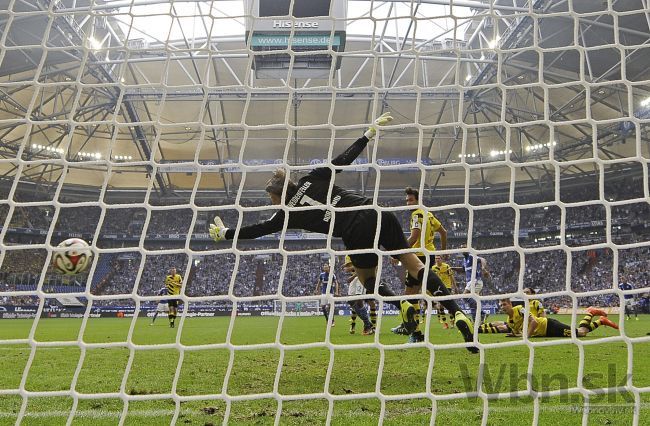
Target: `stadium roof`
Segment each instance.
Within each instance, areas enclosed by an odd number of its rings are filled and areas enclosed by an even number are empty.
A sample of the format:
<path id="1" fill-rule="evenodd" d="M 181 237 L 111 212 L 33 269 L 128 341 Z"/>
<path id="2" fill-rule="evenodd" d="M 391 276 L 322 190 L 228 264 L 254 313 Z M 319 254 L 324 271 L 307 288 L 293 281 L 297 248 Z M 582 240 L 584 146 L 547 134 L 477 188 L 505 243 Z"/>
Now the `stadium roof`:
<path id="1" fill-rule="evenodd" d="M 597 175 L 621 170 L 637 175 L 647 167 L 650 63 L 647 11 L 642 0 L 621 0 L 608 3 L 578 0 L 572 2 L 534 1 L 457 1 L 452 8 L 437 0 L 417 2 L 351 1 L 345 53 L 341 53 L 341 68 L 330 79 L 256 79 L 251 68 L 251 59 L 243 31 L 243 8 L 239 1 L 178 1 L 146 0 L 29 2 L 0 0 L 0 26 L 5 48 L 0 56 L 0 171 L 9 178 L 19 175 L 21 182 L 54 183 L 116 188 L 156 188 L 161 191 L 211 189 L 232 194 L 238 189 L 259 189 L 267 176 L 256 171 L 273 169 L 275 160 L 306 166 L 336 154 L 359 135 L 374 116 L 388 109 L 395 115 L 395 125 L 382 133 L 380 143 L 367 151 L 375 165 L 373 174 L 362 164 L 341 176 L 342 183 L 362 189 L 394 190 L 405 186 L 494 188 L 515 181 L 535 187 L 566 175 Z M 218 166 L 224 163 L 248 163 L 248 167 Z"/>

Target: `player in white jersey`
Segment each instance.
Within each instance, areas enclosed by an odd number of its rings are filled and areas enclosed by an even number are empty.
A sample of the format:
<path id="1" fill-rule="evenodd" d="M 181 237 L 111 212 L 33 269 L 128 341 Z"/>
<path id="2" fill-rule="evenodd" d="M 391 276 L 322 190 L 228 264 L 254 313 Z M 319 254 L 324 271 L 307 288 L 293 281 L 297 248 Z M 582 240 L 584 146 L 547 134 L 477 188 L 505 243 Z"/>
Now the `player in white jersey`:
<path id="1" fill-rule="evenodd" d="M 356 326 L 356 317 L 358 316 L 363 321 L 364 325 L 363 335 L 370 335 L 374 333 L 376 322 L 376 303 L 373 298 L 366 300 L 370 309 L 371 315 L 369 316 L 368 311 L 362 299 L 357 299 L 348 301 L 352 312 L 350 322 L 350 334 L 354 334 Z M 349 274 L 348 285 L 348 296 L 354 296 L 365 295 L 367 291 L 356 275 L 350 256 L 346 256 L 343 270 Z"/>

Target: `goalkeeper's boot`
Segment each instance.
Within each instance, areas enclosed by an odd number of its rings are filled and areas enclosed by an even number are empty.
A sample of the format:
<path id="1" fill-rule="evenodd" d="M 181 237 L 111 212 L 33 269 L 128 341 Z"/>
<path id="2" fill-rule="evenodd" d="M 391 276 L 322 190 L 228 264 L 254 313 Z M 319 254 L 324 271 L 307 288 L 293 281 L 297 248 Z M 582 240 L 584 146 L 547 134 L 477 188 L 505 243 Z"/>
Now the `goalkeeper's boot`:
<path id="1" fill-rule="evenodd" d="M 350 326 L 349 333 L 351 334 L 355 334 L 355 332 L 356 322 L 353 322 L 351 319 L 350 322 Z"/>
<path id="2" fill-rule="evenodd" d="M 601 324 L 615 329 L 619 329 L 619 326 L 615 323 L 606 317 L 601 316 L 599 319 L 599 320 Z"/>
<path id="3" fill-rule="evenodd" d="M 416 313 L 415 307 L 411 304 L 405 301 L 401 303 L 401 312 L 403 321 L 402 326 L 406 329 L 407 333 L 405 334 L 409 335 L 416 330 L 419 324 L 415 317 Z"/>
<path id="4" fill-rule="evenodd" d="M 455 314 L 455 319 L 454 321 L 457 328 L 462 335 L 465 342 L 473 342 L 473 324 L 466 316 L 462 311 L 457 311 Z M 472 353 L 478 353 L 479 349 L 474 346 L 468 346 L 466 349 Z"/>
<path id="5" fill-rule="evenodd" d="M 594 316 L 607 317 L 607 313 L 603 310 L 599 308 L 595 307 L 590 307 L 585 310 L 591 315 Z"/>
<path id="6" fill-rule="evenodd" d="M 424 342 L 424 336 L 422 332 L 418 330 L 414 332 L 409 336 L 408 343 L 417 343 Z"/>

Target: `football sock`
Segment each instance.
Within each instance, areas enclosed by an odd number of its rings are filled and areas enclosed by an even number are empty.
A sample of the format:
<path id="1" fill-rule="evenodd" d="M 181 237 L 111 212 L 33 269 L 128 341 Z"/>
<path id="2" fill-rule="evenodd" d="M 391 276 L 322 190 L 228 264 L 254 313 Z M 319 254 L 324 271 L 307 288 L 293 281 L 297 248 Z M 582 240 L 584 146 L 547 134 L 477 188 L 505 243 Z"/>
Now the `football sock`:
<path id="1" fill-rule="evenodd" d="M 416 332 L 419 332 L 420 318 L 420 306 L 419 301 L 415 301 L 415 303 L 411 302 L 415 310 L 414 320 L 415 320 L 417 324 L 416 328 Z"/>
<path id="2" fill-rule="evenodd" d="M 356 310 L 359 317 L 362 321 L 365 329 L 371 328 L 374 326 L 373 325 L 370 320 L 368 314 L 366 307 L 362 305 L 361 307 L 357 307 Z"/>
<path id="3" fill-rule="evenodd" d="M 478 333 L 499 333 L 498 329 L 497 328 L 494 324 L 490 323 L 483 323 L 485 324 L 481 324 L 478 328 Z"/>
<path id="4" fill-rule="evenodd" d="M 579 327 L 584 327 L 589 329 L 592 331 L 600 325 L 601 324 L 597 321 L 592 322 L 593 315 L 589 314 L 587 314 L 579 323 Z M 598 324 L 594 326 L 597 322 Z"/>
<path id="5" fill-rule="evenodd" d="M 580 321 L 579 326 L 579 327 L 583 327 L 587 328 L 591 331 L 595 330 L 597 328 L 601 325 L 602 325 L 600 319 L 595 321 L 592 321 L 592 315 L 588 314 Z"/>
<path id="6" fill-rule="evenodd" d="M 329 306 L 327 305 L 323 305 L 321 308 L 322 311 L 326 321 L 330 320 L 329 319 Z"/>
<path id="7" fill-rule="evenodd" d="M 440 279 L 435 273 L 430 272 L 427 277 L 426 289 L 434 296 L 445 296 L 450 294 L 448 290 Z M 456 311 L 460 311 L 460 308 L 455 300 L 445 300 L 440 302 L 450 313 L 451 315 L 455 315 Z M 418 273 L 418 281 L 421 282 L 423 281 L 425 271 L 423 267 Z"/>
<path id="8" fill-rule="evenodd" d="M 477 303 L 473 298 L 469 298 L 468 300 L 467 298 L 467 304 L 469 305 L 470 309 L 470 313 L 472 321 L 474 321 L 476 317 L 477 307 Z"/>
<path id="9" fill-rule="evenodd" d="M 377 313 L 375 307 L 371 307 L 370 310 L 369 314 L 370 320 L 374 327 L 377 323 Z"/>
<path id="10" fill-rule="evenodd" d="M 395 296 L 395 294 L 390 287 L 389 287 L 384 283 L 380 281 L 378 288 L 378 294 L 381 296 Z M 376 277 L 371 277 L 364 282 L 364 286 L 369 294 L 373 294 L 375 287 Z M 402 303 L 398 300 L 385 301 L 387 303 L 396 307 L 396 308 L 401 310 Z"/>

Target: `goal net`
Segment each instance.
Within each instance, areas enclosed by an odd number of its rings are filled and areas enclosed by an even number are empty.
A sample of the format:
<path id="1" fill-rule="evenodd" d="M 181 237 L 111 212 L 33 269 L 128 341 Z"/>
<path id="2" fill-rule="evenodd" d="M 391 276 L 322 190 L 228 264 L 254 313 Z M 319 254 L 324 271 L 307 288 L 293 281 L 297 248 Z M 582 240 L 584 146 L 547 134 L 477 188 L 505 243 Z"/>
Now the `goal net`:
<path id="1" fill-rule="evenodd" d="M 9 0 L 0 5 L 0 423 L 609 423 L 613 419 L 640 425 L 648 418 L 650 375 L 647 360 L 650 277 L 650 42 L 647 0 L 325 1 Z M 348 252 L 341 238 L 290 228 L 248 241 L 236 232 L 233 239 L 214 243 L 208 231 L 215 216 L 236 230 L 271 218 L 276 211 L 295 212 L 295 207 L 273 206 L 264 189 L 275 168 L 284 168 L 295 182 L 316 167 L 335 168 L 332 163 L 382 114 L 390 111 L 394 120 L 379 129 L 353 163 L 342 166 L 331 183 L 368 198 L 363 207 L 396 215 L 411 245 L 424 248 L 425 266 L 434 267 L 436 253 L 449 268 L 448 297 L 405 286 L 406 268 L 390 256 L 424 249 L 387 252 L 378 246 L 368 251 L 379 256 L 376 281 L 393 290 L 394 298 L 349 290 L 353 277 L 344 266 Z M 62 240 L 83 239 L 94 257 L 87 271 L 61 276 L 50 265 Z M 402 321 L 395 299 L 419 301 L 422 339 L 392 332 Z M 466 343 L 438 302 L 454 300 L 473 322 L 474 342 Z M 315 206 L 335 216 L 351 209 L 337 205 L 337 199 Z M 407 206 L 407 186 L 419 192 Z"/>

